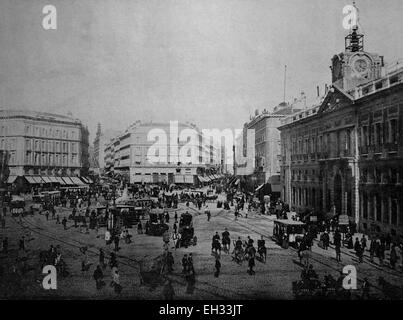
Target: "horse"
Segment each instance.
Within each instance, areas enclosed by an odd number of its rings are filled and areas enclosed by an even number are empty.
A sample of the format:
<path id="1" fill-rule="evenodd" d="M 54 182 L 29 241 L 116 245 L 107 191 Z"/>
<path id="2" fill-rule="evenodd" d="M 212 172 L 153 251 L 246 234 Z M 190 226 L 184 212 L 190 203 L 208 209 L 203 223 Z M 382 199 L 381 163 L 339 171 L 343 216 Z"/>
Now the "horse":
<path id="1" fill-rule="evenodd" d="M 212 250 L 213 252 L 221 254 L 221 244 L 218 240 L 214 240 L 216 241 L 213 241 L 212 246 Z"/>
<path id="2" fill-rule="evenodd" d="M 259 256 L 259 260 L 261 261 L 266 262 L 267 254 L 267 250 L 266 246 L 260 246 L 258 249 Z"/>

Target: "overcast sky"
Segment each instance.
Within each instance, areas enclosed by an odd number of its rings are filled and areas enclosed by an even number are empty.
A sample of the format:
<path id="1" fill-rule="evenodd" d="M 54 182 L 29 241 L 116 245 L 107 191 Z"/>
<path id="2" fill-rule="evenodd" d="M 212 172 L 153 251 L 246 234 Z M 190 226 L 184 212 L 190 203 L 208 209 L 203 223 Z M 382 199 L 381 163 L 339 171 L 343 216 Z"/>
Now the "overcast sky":
<path id="1" fill-rule="evenodd" d="M 255 109 L 271 108 L 283 100 L 283 65 L 288 65 L 287 88 L 287 100 L 291 100 L 304 90 L 310 102 L 316 97 L 316 86 L 330 83 L 330 58 L 343 50 L 346 31 L 342 28 L 343 7 L 352 2 L 344 0 L 112 0 L 0 0 L 0 108 L 27 109 L 66 114 L 68 111 L 88 125 L 93 140 L 97 122 L 110 129 L 122 129 L 136 120 L 166 120 L 193 121 L 201 128 L 241 128 Z M 403 0 L 357 0 L 357 5 L 360 10 L 360 20 L 365 32 L 365 49 L 385 56 L 386 62 L 403 58 Z M 57 7 L 58 29 L 45 31 L 42 27 L 42 9 L 47 3 Z"/>

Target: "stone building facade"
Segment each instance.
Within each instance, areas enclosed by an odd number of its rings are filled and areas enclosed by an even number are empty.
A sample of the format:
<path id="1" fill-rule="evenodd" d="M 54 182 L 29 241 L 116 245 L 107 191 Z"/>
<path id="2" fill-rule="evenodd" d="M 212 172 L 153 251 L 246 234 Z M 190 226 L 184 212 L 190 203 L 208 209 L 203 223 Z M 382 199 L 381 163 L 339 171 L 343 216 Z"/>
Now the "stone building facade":
<path id="1" fill-rule="evenodd" d="M 342 54 L 335 56 L 332 61 L 332 84 L 321 103 L 309 109 L 284 120 L 281 127 L 282 159 L 281 178 L 283 186 L 282 196 L 286 202 L 299 211 L 312 210 L 323 216 L 335 211 L 337 215 L 347 215 L 358 224 L 360 230 L 370 233 L 390 233 L 397 236 L 403 235 L 403 191 L 402 187 L 403 159 L 402 113 L 403 109 L 403 68 L 399 66 L 393 68 L 384 65 L 383 57 L 363 51 L 362 38 L 355 28 L 346 38 L 346 51 Z"/>
<path id="2" fill-rule="evenodd" d="M 12 110 L 0 110 L 0 150 L 5 150 L 9 152 L 10 156 L 9 162 L 10 176 L 38 175 L 51 176 L 79 176 L 87 174 L 89 165 L 88 152 L 88 129 L 82 125 L 81 121 L 71 117 L 41 112 Z"/>

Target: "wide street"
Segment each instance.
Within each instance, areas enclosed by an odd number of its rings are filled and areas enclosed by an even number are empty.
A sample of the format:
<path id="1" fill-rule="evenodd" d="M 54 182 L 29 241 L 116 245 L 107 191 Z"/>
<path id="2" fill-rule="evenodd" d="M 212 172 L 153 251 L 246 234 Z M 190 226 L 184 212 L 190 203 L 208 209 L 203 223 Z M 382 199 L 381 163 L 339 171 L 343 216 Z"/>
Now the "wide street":
<path id="1" fill-rule="evenodd" d="M 0 298 L 16 295 L 20 298 L 52 298 L 135 299 L 163 299 L 162 284 L 153 290 L 148 286 L 140 284 L 140 265 L 145 271 L 154 259 L 163 252 L 162 237 L 155 237 L 137 233 L 135 226 L 131 231 L 133 243 L 127 244 L 121 241 L 118 259 L 121 284 L 124 290 L 118 295 L 109 285 L 111 278 L 109 266 L 104 271 L 106 286 L 100 290 L 96 289 L 92 274 L 98 262 L 99 249 L 104 248 L 107 259 L 114 245 L 106 246 L 104 238 L 104 229 L 90 230 L 88 234 L 82 232 L 69 221 L 67 231 L 54 220 L 47 221 L 44 215 L 26 216 L 21 220 L 8 214 L 6 218 L 6 227 L 0 235 L 9 237 L 9 254 L 0 253 L 1 260 L 5 270 L 0 286 Z M 172 249 L 175 262 L 174 272 L 169 276 L 173 283 L 176 299 L 293 299 L 292 282 L 300 279 L 301 267 L 296 251 L 292 248 L 283 249 L 271 240 L 273 224 L 273 217 L 254 214 L 234 220 L 233 211 L 218 209 L 214 201 L 208 205 L 213 215 L 208 222 L 203 208 L 199 211 L 191 204 L 189 209 L 184 204 L 180 204 L 177 213 L 188 211 L 194 215 L 193 223 L 198 241 L 197 245 L 188 248 Z M 378 298 L 385 298 L 382 287 L 377 281 L 381 275 L 402 297 L 403 273 L 391 269 L 386 265 L 382 267 L 369 261 L 368 252 L 360 265 L 353 251 L 342 248 L 342 262 L 336 262 L 333 247 L 326 251 L 319 248 L 315 242 L 310 257 L 310 261 L 322 281 L 325 273 L 331 273 L 336 280 L 345 265 L 353 265 L 357 268 L 358 290 L 353 294 L 353 298 L 359 296 L 362 279 L 367 278 L 373 286 L 371 290 L 371 295 Z M 244 241 L 248 235 L 256 242 L 263 234 L 268 249 L 267 263 L 256 262 L 255 275 L 251 276 L 247 272 L 247 261 L 240 265 L 232 260 L 231 254 L 221 253 L 221 275 L 217 278 L 213 276 L 215 260 L 211 252 L 211 240 L 216 231 L 221 234 L 227 227 L 232 240 L 241 237 Z M 42 276 L 39 264 L 39 251 L 49 249 L 50 245 L 60 245 L 63 257 L 67 264 L 69 276 L 57 278 L 57 290 L 44 290 L 42 286 Z M 196 282 L 193 294 L 186 293 L 186 281 L 181 272 L 181 259 L 185 253 L 192 253 L 196 275 Z M 20 278 L 11 275 L 13 265 L 18 265 L 23 257 L 27 257 L 27 265 L 32 268 Z M 89 259 L 92 264 L 88 272 L 81 272 L 81 262 L 82 254 L 79 249 L 87 245 Z M 18 240 L 25 235 L 27 253 L 18 250 Z M 71 213 L 71 209 L 58 207 L 57 211 L 61 219 Z M 170 227 L 172 229 L 174 210 L 170 209 Z M 16 290 L 16 283 L 21 283 L 20 288 Z M 394 292 L 388 288 L 389 295 Z"/>

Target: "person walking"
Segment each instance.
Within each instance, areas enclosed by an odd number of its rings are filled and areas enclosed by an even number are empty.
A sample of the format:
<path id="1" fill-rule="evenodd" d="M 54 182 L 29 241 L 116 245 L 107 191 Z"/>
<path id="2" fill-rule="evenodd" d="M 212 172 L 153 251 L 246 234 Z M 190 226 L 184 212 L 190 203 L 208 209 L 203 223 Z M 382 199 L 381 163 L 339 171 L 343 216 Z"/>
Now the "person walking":
<path id="1" fill-rule="evenodd" d="M 385 242 L 383 241 L 381 241 L 380 245 L 379 243 L 378 252 L 378 256 L 380 265 L 383 266 L 385 257 Z"/>
<path id="2" fill-rule="evenodd" d="M 67 220 L 65 216 L 62 221 L 62 223 L 64 230 L 67 230 Z"/>
<path id="3" fill-rule="evenodd" d="M 114 251 L 117 251 L 115 252 L 119 251 L 119 243 L 120 239 L 119 235 L 115 235 L 114 238 L 114 244 L 115 246 Z"/>
<path id="4" fill-rule="evenodd" d="M 396 251 L 396 246 L 393 242 L 390 250 L 390 265 L 392 269 L 395 269 L 396 263 L 398 259 L 398 257 Z"/>
<path id="5" fill-rule="evenodd" d="M 215 268 L 216 270 L 214 274 L 215 277 L 218 278 L 220 273 L 221 265 L 220 261 L 220 257 L 221 256 L 217 255 L 215 257 Z"/>
<path id="6" fill-rule="evenodd" d="M 174 233 L 172 235 L 173 244 L 173 248 L 176 250 L 177 249 L 178 235 L 175 230 Z"/>
<path id="7" fill-rule="evenodd" d="M 210 221 L 211 217 L 211 213 L 207 205 L 206 204 L 205 211 L 205 212 L 207 216 L 207 221 Z"/>
<path id="8" fill-rule="evenodd" d="M 102 248 L 100 249 L 99 250 L 99 265 L 103 268 L 101 269 L 105 269 L 106 265 L 105 262 L 105 254 Z"/>
<path id="9" fill-rule="evenodd" d="M 122 288 L 120 284 L 120 275 L 117 266 L 114 266 L 112 269 L 112 284 L 111 284 L 114 289 L 115 293 L 120 294 L 122 290 Z"/>
<path id="10" fill-rule="evenodd" d="M 187 261 L 187 266 L 188 270 L 192 270 L 194 269 L 193 264 L 193 260 L 192 253 L 189 253 L 189 255 Z"/>
<path id="11" fill-rule="evenodd" d="M 364 234 L 361 239 L 361 245 L 364 252 L 365 252 L 367 245 L 367 240 Z"/>
<path id="12" fill-rule="evenodd" d="M 19 241 L 19 250 L 21 250 L 25 251 L 25 238 L 23 235 L 22 237 Z"/>
<path id="13" fill-rule="evenodd" d="M 373 263 L 374 261 L 374 257 L 376 253 L 376 240 L 374 239 L 372 239 L 370 245 L 369 249 L 370 255 L 370 262 Z"/>
<path id="14" fill-rule="evenodd" d="M 173 300 L 173 298 L 175 294 L 175 292 L 170 279 L 166 279 L 163 289 L 163 293 L 165 301 L 166 300 Z"/>
<path id="15" fill-rule="evenodd" d="M 187 266 L 188 263 L 187 254 L 185 254 L 182 259 L 182 273 L 184 273 L 185 274 L 188 268 L 188 264 Z"/>
<path id="16" fill-rule="evenodd" d="M 7 255 L 8 251 L 8 237 L 5 237 L 3 240 L 3 250 Z"/>
<path id="17" fill-rule="evenodd" d="M 93 277 L 96 283 L 96 287 L 98 290 L 102 288 L 104 284 L 103 279 L 104 276 L 101 268 L 100 265 L 98 265 L 94 272 Z"/>

